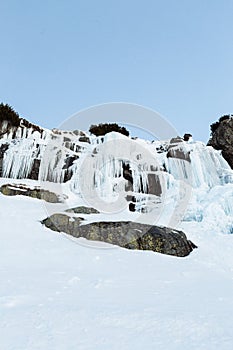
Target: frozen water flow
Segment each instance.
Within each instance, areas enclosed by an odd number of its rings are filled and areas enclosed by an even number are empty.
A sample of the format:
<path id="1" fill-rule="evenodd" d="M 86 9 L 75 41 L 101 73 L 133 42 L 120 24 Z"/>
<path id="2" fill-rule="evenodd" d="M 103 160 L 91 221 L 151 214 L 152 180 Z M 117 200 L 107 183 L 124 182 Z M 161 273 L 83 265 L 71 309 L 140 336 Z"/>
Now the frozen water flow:
<path id="1" fill-rule="evenodd" d="M 222 232 L 226 232 L 233 223 L 233 173 L 228 164 L 218 151 L 199 142 L 183 142 L 173 145 L 166 141 L 150 143 L 140 139 L 132 140 L 121 134 L 112 132 L 102 137 L 89 136 L 89 142 L 82 142 L 78 134 L 45 130 L 42 134 L 26 128 L 19 128 L 16 132 L 16 138 L 12 139 L 13 132 L 7 133 L 7 138 L 0 140 L 0 144 L 6 144 L 8 148 L 4 153 L 2 166 L 3 176 L 17 179 L 28 178 L 36 161 L 40 162 L 39 180 L 63 183 L 68 173 L 70 179 L 69 184 L 71 190 L 78 196 L 92 196 L 92 204 L 96 202 L 98 197 L 102 204 L 117 203 L 120 208 L 128 208 L 126 198 L 131 195 L 135 202 L 135 210 L 151 212 L 152 217 L 159 207 L 163 209 L 158 223 L 172 226 L 171 215 L 182 215 L 183 211 L 179 211 L 181 205 L 189 204 L 184 217 L 184 222 L 204 222 L 213 215 L 217 215 L 216 222 Z M 161 194 L 154 194 L 149 177 L 154 175 L 158 177 L 161 187 Z M 191 198 L 189 194 L 191 188 L 192 192 Z M 69 162 L 72 157 L 72 162 L 67 166 Z M 170 150 L 171 155 L 167 156 Z"/>

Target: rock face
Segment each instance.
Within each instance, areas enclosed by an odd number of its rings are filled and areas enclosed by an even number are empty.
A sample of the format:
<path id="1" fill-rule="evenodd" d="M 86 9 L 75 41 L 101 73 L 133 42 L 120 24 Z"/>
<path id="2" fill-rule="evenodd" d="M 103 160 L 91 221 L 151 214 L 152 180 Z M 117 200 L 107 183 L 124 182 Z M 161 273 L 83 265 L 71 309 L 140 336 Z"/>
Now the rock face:
<path id="1" fill-rule="evenodd" d="M 219 119 L 219 121 L 211 125 L 212 134 L 210 139 L 208 143 L 209 146 L 211 146 L 217 150 L 221 150 L 222 151 L 222 155 L 229 164 L 233 170 L 233 115 L 228 115 L 230 116 L 224 116 Z"/>
<path id="2" fill-rule="evenodd" d="M 40 186 L 31 188 L 21 184 L 11 185 L 13 184 L 5 184 L 0 187 L 0 192 L 5 195 L 9 196 L 22 195 L 30 197 L 44 200 L 51 203 L 60 203 L 64 200 L 58 196 L 58 195 L 50 191 L 42 189 L 39 187 Z"/>
<path id="3" fill-rule="evenodd" d="M 95 241 L 100 241 L 120 246 L 128 249 L 149 250 L 164 254 L 182 257 L 189 255 L 196 246 L 192 242 L 188 240 L 186 236 L 183 232 L 169 228 L 142 224 L 128 221 L 123 222 L 96 222 L 84 225 L 85 224 L 80 225 L 83 219 L 79 217 L 71 217 L 65 214 L 54 214 L 42 221 L 45 226 L 55 231 L 64 232 L 78 238 L 81 237 Z"/>

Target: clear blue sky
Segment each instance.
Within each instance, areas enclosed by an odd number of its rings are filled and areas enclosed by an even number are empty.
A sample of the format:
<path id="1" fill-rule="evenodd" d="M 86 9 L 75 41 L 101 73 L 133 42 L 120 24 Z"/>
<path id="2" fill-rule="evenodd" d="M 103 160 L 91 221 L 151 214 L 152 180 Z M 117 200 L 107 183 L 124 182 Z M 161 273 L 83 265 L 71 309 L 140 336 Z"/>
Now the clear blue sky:
<path id="1" fill-rule="evenodd" d="M 137 103 L 156 110 L 169 119 L 180 133 L 191 132 L 196 139 L 208 140 L 209 132 L 209 124 L 225 113 L 233 113 L 233 0 L 146 0 L 142 1 L 120 0 L 115 1 L 107 0 L 49 0 L 45 1 L 19 0 L 1 0 L 0 5 L 0 34 L 1 38 L 0 61 L 0 100 L 9 103 L 24 117 L 45 127 L 56 127 L 65 119 L 79 110 L 99 103 L 123 101 Z"/>

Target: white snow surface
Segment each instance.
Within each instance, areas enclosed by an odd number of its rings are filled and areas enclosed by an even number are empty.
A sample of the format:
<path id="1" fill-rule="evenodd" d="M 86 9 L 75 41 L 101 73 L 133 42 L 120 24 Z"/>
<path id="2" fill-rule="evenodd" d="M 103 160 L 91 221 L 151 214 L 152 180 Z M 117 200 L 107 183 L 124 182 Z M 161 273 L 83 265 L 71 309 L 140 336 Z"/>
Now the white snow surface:
<path id="1" fill-rule="evenodd" d="M 15 179 L 3 178 L 0 183 L 25 184 L 31 188 L 40 185 L 44 188 L 68 196 L 64 204 L 51 204 L 21 195 L 10 197 L 0 194 L 1 218 L 0 241 L 0 350 L 95 350 L 188 349 L 195 350 L 232 349 L 233 345 L 233 197 L 233 172 L 219 152 L 199 142 L 187 142 L 182 151 L 191 161 L 167 157 L 169 143 L 160 141 L 152 143 L 141 140 L 131 141 L 123 135 L 112 133 L 104 136 L 104 142 L 99 138 L 90 137 L 90 144 L 81 142 L 73 134 L 74 142 L 72 150 L 65 147 L 63 135 L 46 131 L 43 135 L 33 133 L 12 141 L 10 134 L 1 143 L 10 143 L 3 160 L 3 175 Z M 85 222 L 123 220 L 146 222 L 151 219 L 156 224 L 170 226 L 181 230 L 199 247 L 186 258 L 179 258 L 146 251 L 132 251 L 104 244 L 89 244 L 83 239 L 76 239 L 64 234 L 54 232 L 42 226 L 40 221 L 55 212 L 61 212 L 74 206 L 95 204 L 97 195 L 108 204 L 115 200 L 121 211 L 102 212 L 101 214 L 83 215 Z M 124 159 L 129 160 L 134 181 L 133 193 L 136 197 L 139 211 L 134 213 L 128 211 L 128 202 L 120 200 L 125 198 L 122 164 Z M 149 173 L 160 177 L 162 189 L 162 206 L 157 196 L 146 194 Z M 72 165 L 73 177 L 65 184 L 60 184 L 65 176 L 64 163 L 67 153 L 80 156 Z M 30 173 L 34 159 L 42 159 L 39 181 L 23 180 Z M 180 154 L 179 142 L 171 151 Z M 147 216 L 141 212 L 140 208 L 148 208 Z M 91 194 L 86 203 L 84 193 Z M 55 183 L 44 182 L 51 178 Z"/>
<path id="2" fill-rule="evenodd" d="M 207 188 L 204 186 L 199 188 L 199 192 L 194 190 L 192 200 L 195 205 L 195 213 L 187 214 L 187 220 L 181 223 L 180 227 L 198 247 L 187 258 L 179 258 L 146 251 L 133 251 L 107 245 L 101 245 L 97 248 L 88 247 L 82 239 L 72 239 L 67 235 L 51 231 L 41 225 L 40 221 L 48 216 L 49 203 L 45 206 L 43 201 L 23 196 L 8 197 L 0 194 L 0 220 L 1 224 L 0 237 L 0 350 L 120 350 L 162 349 L 171 350 L 179 349 L 202 350 L 231 350 L 233 345 L 233 237 L 226 229 L 232 222 L 232 183 Z M 31 186 L 38 185 L 37 181 L 2 179 L 0 183 L 24 183 Z M 67 183 L 63 189 L 70 197 L 68 204 L 72 207 L 73 201 L 71 193 L 66 189 Z M 133 220 L 135 213 L 124 213 L 123 217 Z M 57 204 L 57 209 L 61 208 L 61 204 Z M 202 215 L 201 220 L 196 213 Z"/>

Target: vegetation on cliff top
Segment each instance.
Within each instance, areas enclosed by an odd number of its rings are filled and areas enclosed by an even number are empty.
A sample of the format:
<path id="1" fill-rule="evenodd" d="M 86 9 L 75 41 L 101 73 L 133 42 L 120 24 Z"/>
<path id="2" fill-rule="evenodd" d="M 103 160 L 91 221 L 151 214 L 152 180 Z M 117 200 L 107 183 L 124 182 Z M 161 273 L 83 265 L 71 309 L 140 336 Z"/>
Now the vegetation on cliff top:
<path id="1" fill-rule="evenodd" d="M 38 126 L 31 123 L 25 119 L 20 117 L 18 113 L 8 104 L 0 103 L 0 123 L 7 121 L 12 127 L 16 127 L 16 128 L 22 125 L 28 128 L 34 127 L 32 128 L 37 131 L 42 132 L 42 129 Z"/>
<path id="2" fill-rule="evenodd" d="M 7 121 L 13 126 L 19 126 L 20 124 L 20 118 L 18 113 L 14 111 L 14 110 L 10 105 L 1 103 L 0 106 L 0 122 Z"/>
<path id="3" fill-rule="evenodd" d="M 89 130 L 90 133 L 95 135 L 96 136 L 103 136 L 111 132 L 117 132 L 122 134 L 126 136 L 129 136 L 129 131 L 124 127 L 122 127 L 115 123 L 105 123 L 103 124 L 101 123 L 97 125 L 91 125 L 90 129 Z"/>

